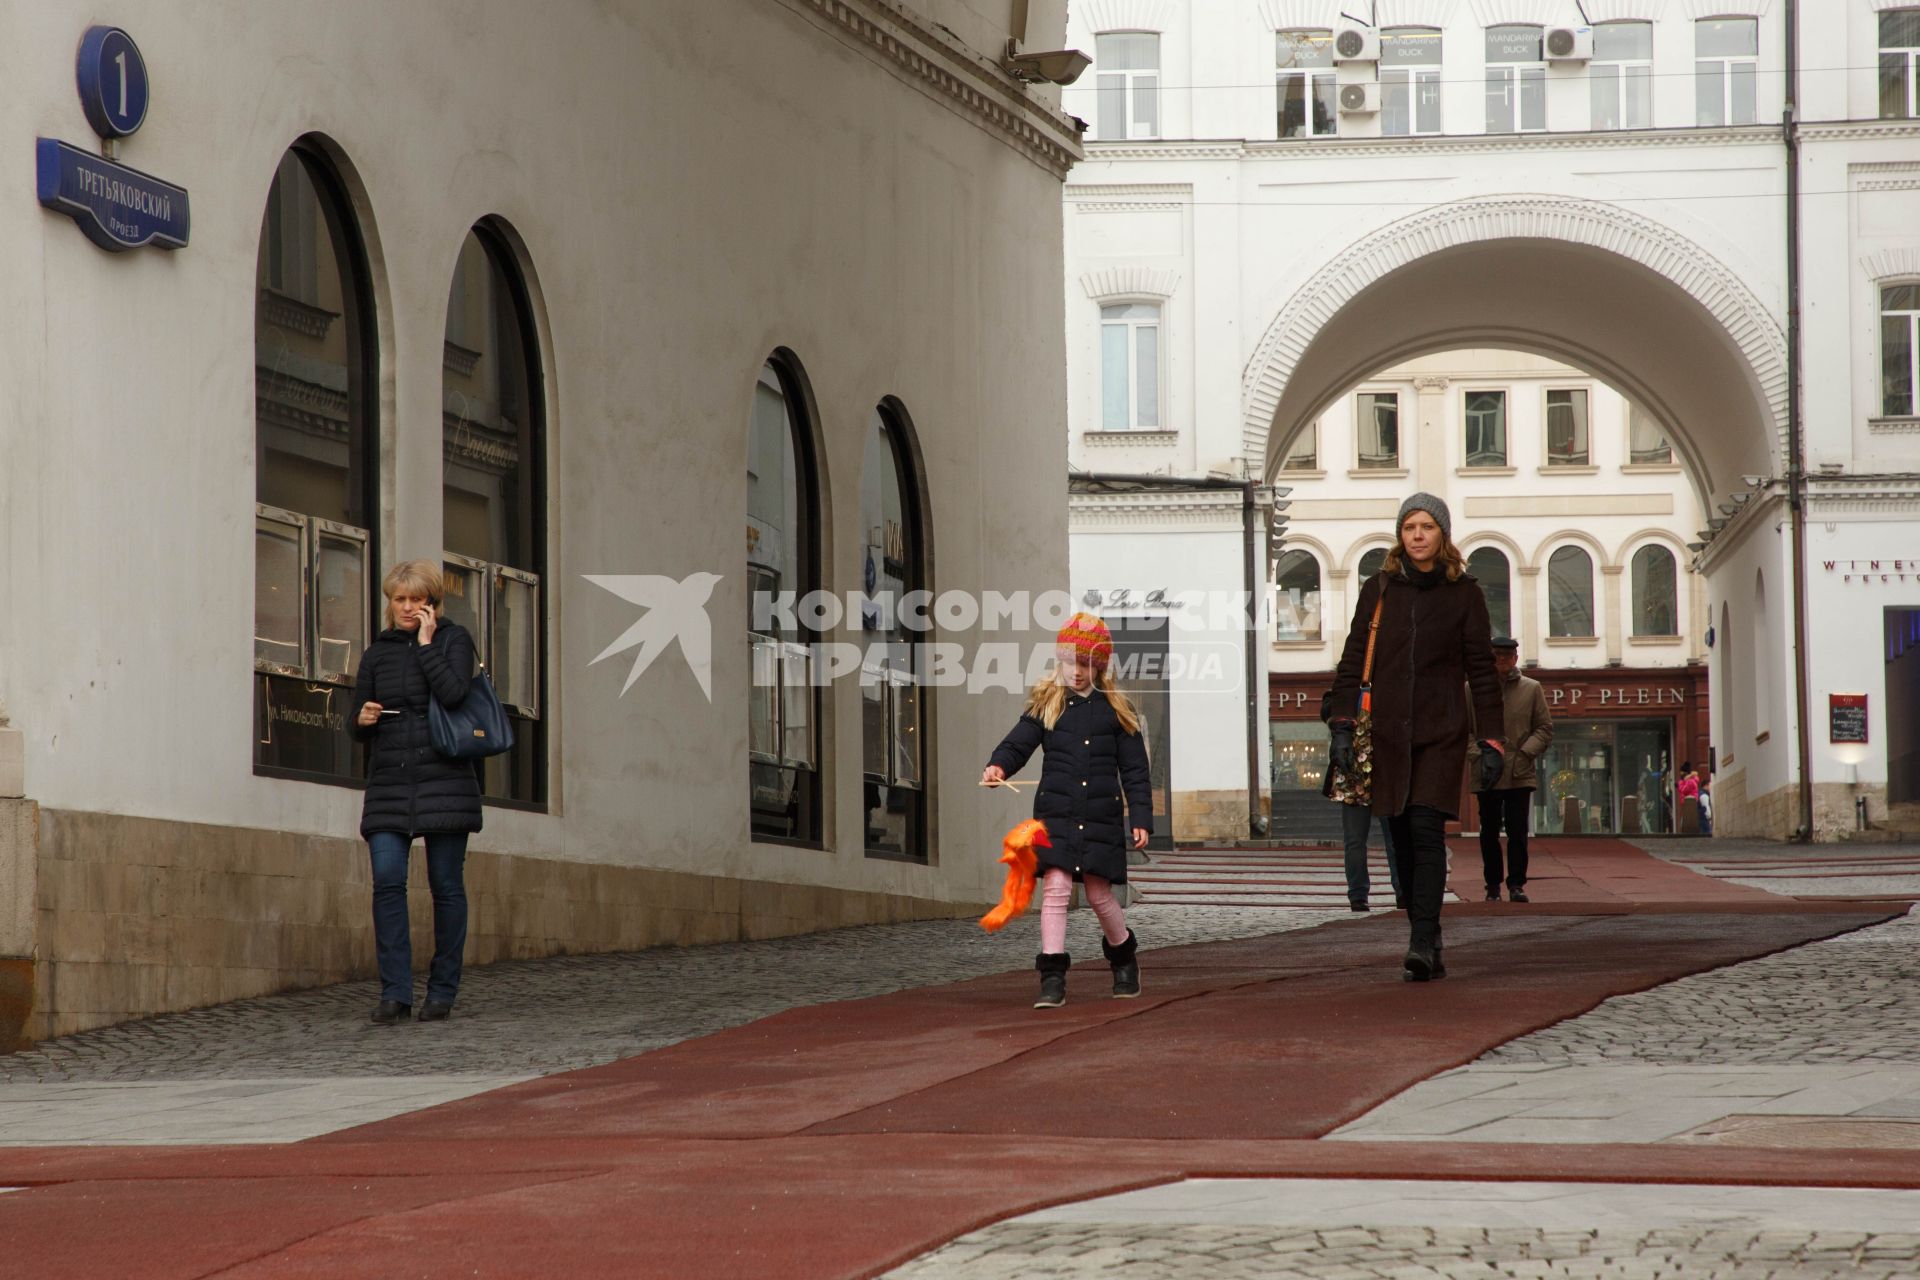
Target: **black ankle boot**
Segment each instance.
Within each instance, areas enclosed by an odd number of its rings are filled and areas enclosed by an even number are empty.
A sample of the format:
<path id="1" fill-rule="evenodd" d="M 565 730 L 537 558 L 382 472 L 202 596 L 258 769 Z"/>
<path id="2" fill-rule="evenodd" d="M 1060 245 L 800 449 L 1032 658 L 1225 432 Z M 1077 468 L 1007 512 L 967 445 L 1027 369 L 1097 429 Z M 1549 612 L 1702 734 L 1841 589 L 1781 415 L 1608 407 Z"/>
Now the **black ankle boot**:
<path id="1" fill-rule="evenodd" d="M 1440 962 L 1437 948 L 1431 943 L 1417 942 L 1410 945 L 1403 960 L 1403 981 L 1424 982 L 1444 975 L 1445 970 Z"/>
<path id="2" fill-rule="evenodd" d="M 1122 943 L 1115 945 L 1102 940 L 1103 952 L 1112 969 L 1113 977 L 1112 993 L 1115 998 L 1131 998 L 1140 995 L 1141 988 L 1137 958 L 1137 938 L 1130 929 Z"/>
<path id="3" fill-rule="evenodd" d="M 1036 956 L 1036 968 L 1040 974 L 1040 994 L 1033 1007 L 1038 1008 L 1057 1008 L 1065 1003 L 1067 973 L 1070 967 L 1070 955 L 1064 952 L 1058 953 L 1041 953 Z"/>
<path id="4" fill-rule="evenodd" d="M 370 1016 L 372 1023 L 379 1025 L 393 1025 L 410 1020 L 412 1005 L 383 999 Z"/>

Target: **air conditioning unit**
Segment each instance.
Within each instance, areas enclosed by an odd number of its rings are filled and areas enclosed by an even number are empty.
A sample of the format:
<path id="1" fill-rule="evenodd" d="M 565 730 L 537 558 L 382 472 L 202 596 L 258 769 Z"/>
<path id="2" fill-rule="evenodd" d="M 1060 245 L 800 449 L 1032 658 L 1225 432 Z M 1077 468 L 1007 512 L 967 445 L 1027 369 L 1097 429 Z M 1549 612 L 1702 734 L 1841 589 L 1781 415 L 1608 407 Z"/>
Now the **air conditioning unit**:
<path id="1" fill-rule="evenodd" d="M 1380 57 L 1380 43 L 1377 29 L 1354 23 L 1343 23 L 1335 33 L 1333 44 L 1335 62 L 1377 62 Z"/>
<path id="2" fill-rule="evenodd" d="M 1380 110 L 1381 97 L 1378 82 L 1357 82 L 1340 85 L 1338 92 L 1339 112 L 1344 115 L 1358 115 L 1377 114 Z"/>
<path id="3" fill-rule="evenodd" d="M 1548 61 L 1583 62 L 1591 60 L 1593 53 L 1593 35 L 1590 27 L 1562 27 L 1549 29 L 1545 37 L 1545 53 Z"/>

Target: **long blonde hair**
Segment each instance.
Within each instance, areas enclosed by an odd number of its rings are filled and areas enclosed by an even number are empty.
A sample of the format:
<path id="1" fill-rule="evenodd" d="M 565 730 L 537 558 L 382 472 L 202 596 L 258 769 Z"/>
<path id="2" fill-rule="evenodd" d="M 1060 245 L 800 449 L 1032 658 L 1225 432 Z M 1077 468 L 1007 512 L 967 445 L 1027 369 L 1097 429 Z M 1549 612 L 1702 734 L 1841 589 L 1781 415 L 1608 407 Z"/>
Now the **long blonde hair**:
<path id="1" fill-rule="evenodd" d="M 1435 562 L 1445 567 L 1447 581 L 1458 581 L 1467 571 L 1466 561 L 1449 536 L 1443 533 L 1442 543 Z M 1403 545 L 1397 538 L 1395 543 L 1388 551 L 1382 565 L 1382 571 L 1396 575 L 1401 571 L 1404 559 Z"/>
<path id="2" fill-rule="evenodd" d="M 1029 692 L 1025 712 L 1049 730 L 1055 727 L 1065 707 L 1068 689 L 1057 666 L 1054 670 L 1037 682 Z M 1114 710 L 1124 731 L 1130 734 L 1140 733 L 1140 719 L 1138 711 L 1128 696 L 1117 687 L 1111 667 L 1101 668 L 1094 685 L 1107 699 Z"/>
<path id="3" fill-rule="evenodd" d="M 425 596 L 433 607 L 436 619 L 443 617 L 444 584 L 440 567 L 430 560 L 416 559 L 397 563 L 388 570 L 382 581 L 382 591 L 387 603 L 383 612 L 384 624 L 389 630 L 398 626 L 393 610 L 393 597 L 401 591 Z"/>

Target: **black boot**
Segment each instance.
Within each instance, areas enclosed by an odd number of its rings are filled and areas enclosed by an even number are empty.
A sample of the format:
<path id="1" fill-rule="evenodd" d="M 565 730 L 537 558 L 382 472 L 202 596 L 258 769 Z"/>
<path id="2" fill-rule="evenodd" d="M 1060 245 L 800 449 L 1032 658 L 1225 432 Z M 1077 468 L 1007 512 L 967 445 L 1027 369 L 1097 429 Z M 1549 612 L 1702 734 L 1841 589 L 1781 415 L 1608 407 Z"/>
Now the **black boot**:
<path id="1" fill-rule="evenodd" d="M 1056 1008 L 1065 1004 L 1067 972 L 1070 966 L 1070 955 L 1064 952 L 1058 953 L 1041 953 L 1036 956 L 1036 968 L 1040 974 L 1040 994 L 1033 1007 L 1038 1008 Z"/>
<path id="2" fill-rule="evenodd" d="M 1439 959 L 1438 949 L 1433 943 L 1415 942 L 1410 945 L 1403 960 L 1403 981 L 1424 982 L 1444 975 L 1445 970 Z"/>
<path id="3" fill-rule="evenodd" d="M 373 1023 L 379 1025 L 392 1025 L 409 1020 L 412 1012 L 412 1005 L 383 999 L 370 1016 Z"/>
<path id="4" fill-rule="evenodd" d="M 1112 993 L 1115 998 L 1128 998 L 1137 997 L 1141 991 L 1137 953 L 1137 938 L 1130 929 L 1125 939 L 1117 946 L 1102 939 L 1103 952 L 1112 969 L 1113 977 Z"/>

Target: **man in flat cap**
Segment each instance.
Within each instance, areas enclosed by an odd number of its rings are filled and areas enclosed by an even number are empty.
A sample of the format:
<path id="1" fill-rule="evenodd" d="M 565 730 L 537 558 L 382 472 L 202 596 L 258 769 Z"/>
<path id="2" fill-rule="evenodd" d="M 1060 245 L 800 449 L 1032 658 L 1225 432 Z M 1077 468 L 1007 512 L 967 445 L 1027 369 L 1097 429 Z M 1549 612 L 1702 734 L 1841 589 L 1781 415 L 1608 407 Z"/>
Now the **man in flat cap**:
<path id="1" fill-rule="evenodd" d="M 1528 866 L 1527 844 L 1532 796 L 1536 783 L 1535 762 L 1552 741 L 1553 727 L 1542 685 L 1518 671 L 1518 641 L 1499 635 L 1490 642 L 1504 702 L 1505 740 L 1510 745 L 1502 772 L 1492 789 L 1479 792 L 1480 838 L 1487 901 L 1499 901 L 1503 878 L 1511 902 L 1529 902 L 1524 890 Z M 1475 728 L 1470 734 L 1468 769 L 1471 777 L 1479 755 L 1478 741 L 1484 732 Z M 1503 826 L 1508 837 L 1503 869 L 1501 838 Z"/>

